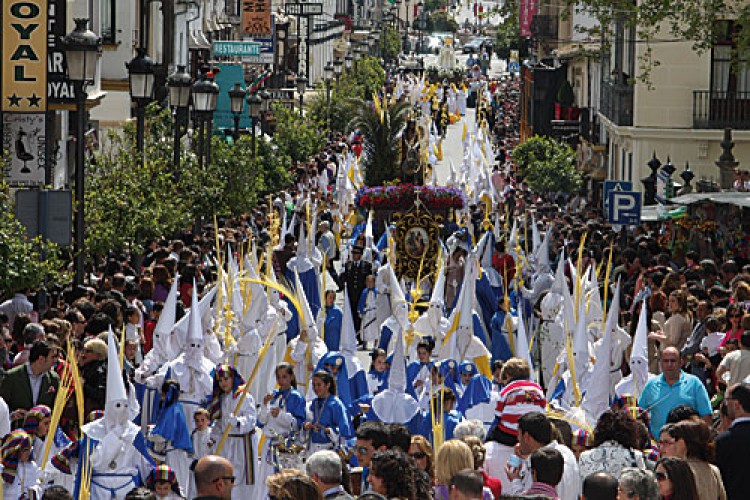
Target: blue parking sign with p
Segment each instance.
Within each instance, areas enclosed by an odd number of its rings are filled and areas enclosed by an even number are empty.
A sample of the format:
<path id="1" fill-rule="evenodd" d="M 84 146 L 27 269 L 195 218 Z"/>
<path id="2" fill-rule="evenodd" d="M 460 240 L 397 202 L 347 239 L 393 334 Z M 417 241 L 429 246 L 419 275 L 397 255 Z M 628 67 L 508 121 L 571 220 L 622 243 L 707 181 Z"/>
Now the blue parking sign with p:
<path id="1" fill-rule="evenodd" d="M 610 190 L 608 194 L 608 219 L 611 224 L 624 225 L 639 225 L 641 220 L 642 193 L 635 191 L 630 191 Z"/>

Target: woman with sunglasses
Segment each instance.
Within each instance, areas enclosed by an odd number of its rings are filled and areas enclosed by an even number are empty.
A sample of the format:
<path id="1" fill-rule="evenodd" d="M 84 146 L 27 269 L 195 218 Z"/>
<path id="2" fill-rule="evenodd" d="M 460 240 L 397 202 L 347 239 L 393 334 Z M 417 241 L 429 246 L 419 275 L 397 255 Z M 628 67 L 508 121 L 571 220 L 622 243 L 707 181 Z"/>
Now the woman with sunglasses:
<path id="1" fill-rule="evenodd" d="M 421 435 L 413 435 L 411 438 L 411 444 L 408 453 L 414 460 L 417 466 L 428 474 L 431 480 L 434 481 L 434 456 L 432 447 L 427 439 Z"/>
<path id="2" fill-rule="evenodd" d="M 660 439 L 662 448 L 666 448 L 662 454 L 669 456 L 685 459 L 695 477 L 700 479 L 695 485 L 701 499 L 723 499 L 727 498 L 720 471 L 716 466 L 710 463 L 714 457 L 715 442 L 711 437 L 711 431 L 709 427 L 704 421 L 695 419 L 688 419 L 664 427 Z"/>
<path id="3" fill-rule="evenodd" d="M 724 346 L 729 340 L 735 340 L 739 341 L 743 331 L 741 324 L 743 313 L 743 308 L 738 304 L 730 304 L 727 308 L 726 313 L 726 317 L 728 321 L 729 327 L 724 337 L 719 345 L 720 348 Z"/>
<path id="4" fill-rule="evenodd" d="M 674 457 L 666 457 L 659 460 L 655 469 L 655 476 L 657 481 L 659 492 L 659 496 L 661 500 L 697 500 L 709 497 L 700 497 L 697 492 L 694 475 L 686 460 Z"/>
<path id="5" fill-rule="evenodd" d="M 354 436 L 354 431 L 344 403 L 336 395 L 336 381 L 328 371 L 318 370 L 312 375 L 312 388 L 316 398 L 308 405 L 306 421 L 303 425 L 304 430 L 308 431 L 310 438 L 309 449 L 310 453 L 323 449 L 338 450 L 341 446 L 341 442 Z"/>

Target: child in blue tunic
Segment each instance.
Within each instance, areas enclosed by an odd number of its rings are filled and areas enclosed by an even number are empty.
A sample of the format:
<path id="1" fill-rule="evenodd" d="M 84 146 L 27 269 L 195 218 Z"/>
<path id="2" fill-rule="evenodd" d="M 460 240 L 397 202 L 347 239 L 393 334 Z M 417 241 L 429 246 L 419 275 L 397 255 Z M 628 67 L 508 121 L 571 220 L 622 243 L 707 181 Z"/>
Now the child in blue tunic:
<path id="1" fill-rule="evenodd" d="M 339 450 L 347 439 L 354 437 L 354 431 L 345 406 L 341 400 L 336 396 L 336 381 L 328 371 L 320 370 L 315 372 L 312 378 L 312 388 L 316 396 L 314 400 L 310 402 L 307 413 L 307 417 L 303 427 L 309 434 L 310 438 L 309 451 L 314 452 L 322 449 Z"/>
<path id="2" fill-rule="evenodd" d="M 425 413 L 419 425 L 417 434 L 424 435 L 434 446 L 434 440 L 432 422 L 432 417 L 433 413 L 441 413 L 444 432 L 444 442 L 453 438 L 455 428 L 463 419 L 462 415 L 454 408 L 457 400 L 454 392 L 446 388 L 442 388 L 435 393 L 432 399 L 429 411 Z M 441 407 L 443 411 L 440 411 Z"/>

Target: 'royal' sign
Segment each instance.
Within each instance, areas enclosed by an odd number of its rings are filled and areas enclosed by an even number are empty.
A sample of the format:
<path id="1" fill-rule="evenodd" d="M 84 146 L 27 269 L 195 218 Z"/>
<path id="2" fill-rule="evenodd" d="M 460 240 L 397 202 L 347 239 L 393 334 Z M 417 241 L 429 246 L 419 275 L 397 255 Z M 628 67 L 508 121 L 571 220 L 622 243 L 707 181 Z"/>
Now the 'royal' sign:
<path id="1" fill-rule="evenodd" d="M 2 23 L 2 112 L 42 112 L 46 110 L 47 82 L 47 2 L 38 0 L 3 0 Z"/>

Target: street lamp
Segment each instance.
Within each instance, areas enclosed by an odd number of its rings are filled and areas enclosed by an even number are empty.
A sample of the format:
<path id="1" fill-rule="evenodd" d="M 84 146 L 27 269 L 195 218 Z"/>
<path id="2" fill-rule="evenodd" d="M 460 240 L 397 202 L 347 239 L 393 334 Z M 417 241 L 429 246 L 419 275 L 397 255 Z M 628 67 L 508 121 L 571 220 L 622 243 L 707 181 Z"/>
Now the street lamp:
<path id="1" fill-rule="evenodd" d="M 329 130 L 330 128 L 331 117 L 330 112 L 331 90 L 331 86 L 333 79 L 334 71 L 334 67 L 330 60 L 324 68 L 325 77 L 326 95 L 326 109 L 327 123 Z"/>
<path id="2" fill-rule="evenodd" d="M 204 163 L 204 158 L 207 166 L 210 162 L 210 144 L 211 122 L 213 114 L 216 108 L 217 99 L 220 89 L 218 85 L 212 80 L 213 74 L 209 72 L 203 75 L 201 79 L 196 81 L 192 86 L 193 107 L 198 125 L 199 129 L 199 167 L 203 169 Z M 206 129 L 206 128 L 208 128 L 208 135 Z"/>
<path id="3" fill-rule="evenodd" d="M 405 4 L 406 18 L 404 40 L 405 38 L 404 49 L 405 53 L 409 54 L 410 50 L 411 42 L 409 38 L 409 27 L 410 11 L 409 13 L 410 7 L 410 0 L 404 0 Z"/>
<path id="4" fill-rule="evenodd" d="M 256 137 L 255 128 L 257 119 L 260 115 L 261 109 L 264 104 L 264 100 L 258 93 L 254 93 L 247 98 L 249 115 L 251 122 L 252 150 L 253 157 L 256 157 Z"/>
<path id="5" fill-rule="evenodd" d="M 77 105 L 76 109 L 77 117 L 76 131 L 75 196 L 76 201 L 75 222 L 75 285 L 82 285 L 84 281 L 84 218 L 85 196 L 84 184 L 85 172 L 84 168 L 86 120 L 86 86 L 94 82 L 98 63 L 98 53 L 101 47 L 101 38 L 88 29 L 88 19 L 74 19 L 75 29 L 63 38 L 62 42 L 65 50 L 69 80 L 74 84 Z"/>
<path id="6" fill-rule="evenodd" d="M 259 94 L 262 100 L 261 111 L 261 134 L 265 132 L 266 126 L 265 128 L 266 117 L 270 109 L 272 94 L 265 89 L 264 89 L 259 92 Z"/>
<path id="7" fill-rule="evenodd" d="M 233 137 L 235 141 L 239 140 L 239 126 L 240 118 L 244 108 L 244 103 L 247 92 L 241 87 L 240 83 L 235 83 L 234 87 L 228 91 L 228 93 L 230 100 L 230 110 L 233 115 L 234 129 Z"/>
<path id="8" fill-rule="evenodd" d="M 135 102 L 136 122 L 136 145 L 139 157 L 139 161 L 142 165 L 144 153 L 144 133 L 145 107 L 153 98 L 154 82 L 155 78 L 154 71 L 154 65 L 152 61 L 146 54 L 145 48 L 141 47 L 136 49 L 136 56 L 129 62 L 125 64 L 129 74 L 129 88 L 131 100 Z"/>
<path id="9" fill-rule="evenodd" d="M 183 125 L 187 123 L 187 112 L 189 104 L 192 79 L 186 71 L 184 65 L 178 65 L 176 71 L 168 77 L 167 82 L 169 93 L 169 105 L 174 111 L 174 133 L 173 156 L 173 166 L 175 174 L 175 179 L 179 179 L 181 138 L 185 132 Z"/>
<path id="10" fill-rule="evenodd" d="M 340 57 L 336 57 L 334 60 L 333 65 L 336 81 L 337 87 L 338 85 L 340 76 L 343 70 L 343 62 Z"/>
<path id="11" fill-rule="evenodd" d="M 296 78 L 296 83 L 297 89 L 299 96 L 299 103 L 300 109 L 299 111 L 301 119 L 303 116 L 303 109 L 304 93 L 307 87 L 308 79 L 304 75 L 300 75 L 300 76 Z"/>
<path id="12" fill-rule="evenodd" d="M 347 71 L 351 70 L 353 61 L 353 57 L 351 54 L 347 54 L 344 59 L 345 59 L 345 67 Z"/>

